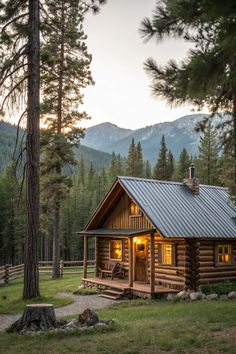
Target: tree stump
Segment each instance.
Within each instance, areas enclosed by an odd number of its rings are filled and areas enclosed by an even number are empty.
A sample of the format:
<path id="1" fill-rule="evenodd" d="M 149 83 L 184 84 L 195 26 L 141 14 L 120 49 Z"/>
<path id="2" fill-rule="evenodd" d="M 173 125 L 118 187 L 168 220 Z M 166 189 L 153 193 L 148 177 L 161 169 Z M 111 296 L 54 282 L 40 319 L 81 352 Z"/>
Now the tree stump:
<path id="1" fill-rule="evenodd" d="M 9 327 L 8 332 L 12 332 L 33 331 L 44 331 L 50 329 L 59 327 L 59 323 L 56 319 L 54 310 L 54 306 L 51 304 L 33 304 L 31 305 L 26 305 L 24 312 L 21 318 L 15 322 Z"/>

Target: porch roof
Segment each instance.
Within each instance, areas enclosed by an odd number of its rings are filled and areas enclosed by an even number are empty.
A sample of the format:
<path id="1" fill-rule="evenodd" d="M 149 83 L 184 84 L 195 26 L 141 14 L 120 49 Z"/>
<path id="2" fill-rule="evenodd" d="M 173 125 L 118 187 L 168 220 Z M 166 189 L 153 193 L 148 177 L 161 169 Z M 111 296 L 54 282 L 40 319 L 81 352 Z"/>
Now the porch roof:
<path id="1" fill-rule="evenodd" d="M 101 228 L 99 229 L 95 229 L 84 231 L 79 232 L 77 233 L 81 235 L 92 236 L 138 236 L 147 234 L 155 230 L 153 229 L 117 229 L 105 228 Z"/>

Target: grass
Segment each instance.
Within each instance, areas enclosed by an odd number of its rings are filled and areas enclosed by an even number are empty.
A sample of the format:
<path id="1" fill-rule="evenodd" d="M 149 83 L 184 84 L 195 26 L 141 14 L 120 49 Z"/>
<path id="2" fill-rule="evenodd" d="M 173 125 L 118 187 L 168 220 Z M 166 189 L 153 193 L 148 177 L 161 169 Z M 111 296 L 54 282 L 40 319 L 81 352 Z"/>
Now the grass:
<path id="1" fill-rule="evenodd" d="M 63 333 L 47 334 L 31 337 L 12 334 L 0 333 L 1 351 L 5 353 L 27 353 L 29 350 L 31 354 L 85 353 L 108 354 L 165 353 L 199 353 L 204 354 L 235 353 L 236 337 L 236 320 L 235 316 L 236 308 L 236 302 L 232 301 L 226 302 L 217 301 L 188 303 L 168 303 L 163 301 L 133 300 L 113 306 L 98 312 L 100 318 L 108 319 L 112 318 L 116 320 L 115 324 L 109 328 L 101 328 L 83 331 L 75 330 Z"/>
<path id="2" fill-rule="evenodd" d="M 40 298 L 25 302 L 22 299 L 23 283 L 22 279 L 16 280 L 11 282 L 7 285 L 0 285 L 0 314 L 13 313 L 21 313 L 27 303 L 53 303 L 55 307 L 60 307 L 71 303 L 74 301 L 67 298 L 61 298 L 55 295 L 59 292 L 72 292 L 77 290 L 80 284 L 81 280 L 81 276 L 75 275 L 66 275 L 62 279 L 52 280 L 50 276 L 41 276 L 40 281 Z"/>

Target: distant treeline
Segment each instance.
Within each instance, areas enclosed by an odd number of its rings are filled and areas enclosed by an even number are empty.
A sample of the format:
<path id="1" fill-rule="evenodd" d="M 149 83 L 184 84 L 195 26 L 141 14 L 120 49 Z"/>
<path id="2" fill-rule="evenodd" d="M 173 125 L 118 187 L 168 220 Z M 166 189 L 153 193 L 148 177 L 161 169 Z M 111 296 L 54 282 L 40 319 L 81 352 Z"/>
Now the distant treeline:
<path id="1" fill-rule="evenodd" d="M 82 154 L 72 176 L 72 186 L 67 197 L 62 203 L 60 230 L 61 237 L 60 242 L 61 258 L 65 260 L 81 260 L 83 256 L 83 242 L 77 232 L 81 230 L 118 175 L 123 175 L 172 181 L 181 181 L 188 176 L 189 164 L 194 161 L 196 168 L 196 174 L 202 184 L 220 185 L 230 187 L 233 180 L 233 161 L 230 148 L 224 149 L 220 148 L 216 133 L 210 124 L 200 138 L 199 151 L 198 156 L 190 156 L 187 150 L 183 149 L 178 159 L 174 159 L 171 152 L 166 145 L 164 135 L 159 143 L 161 148 L 154 167 L 147 161 L 143 161 L 141 143 L 132 140 L 129 147 L 129 152 L 126 160 L 113 153 L 107 166 L 97 169 L 92 161 L 88 166 Z M 25 229 L 25 210 L 21 182 L 15 179 L 13 166 L 9 165 L 5 172 L 0 174 L 0 264 L 17 264 L 23 262 L 23 253 Z M 39 259 L 44 260 L 52 259 L 53 213 L 42 198 L 41 209 L 41 230 L 39 244 Z M 94 247 L 91 242 L 90 248 Z"/>

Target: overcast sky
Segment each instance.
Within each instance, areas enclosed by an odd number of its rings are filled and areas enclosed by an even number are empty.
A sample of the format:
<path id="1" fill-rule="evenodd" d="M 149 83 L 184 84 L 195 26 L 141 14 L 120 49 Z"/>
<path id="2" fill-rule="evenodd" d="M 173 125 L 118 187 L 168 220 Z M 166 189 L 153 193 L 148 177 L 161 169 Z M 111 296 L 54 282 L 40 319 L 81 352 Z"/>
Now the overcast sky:
<path id="1" fill-rule="evenodd" d="M 143 69 L 143 64 L 148 57 L 152 57 L 156 59 L 158 63 L 163 64 L 172 58 L 179 60 L 184 57 L 188 49 L 187 44 L 180 41 L 169 40 L 164 43 L 157 45 L 154 40 L 144 43 L 140 36 L 139 31 L 141 20 L 145 17 L 150 17 L 155 5 L 156 0 L 108 0 L 108 3 L 102 9 L 99 15 L 89 15 L 85 22 L 85 31 L 88 36 L 87 42 L 89 50 L 93 57 L 91 68 L 96 85 L 90 87 L 85 90 L 84 105 L 85 110 L 92 116 L 92 120 L 83 123 L 84 126 L 89 126 L 108 121 L 122 127 L 135 129 L 160 122 L 174 120 L 184 115 L 192 113 L 191 107 L 183 107 L 176 109 L 170 109 L 164 101 L 154 99 L 151 97 L 150 80 Z"/>

